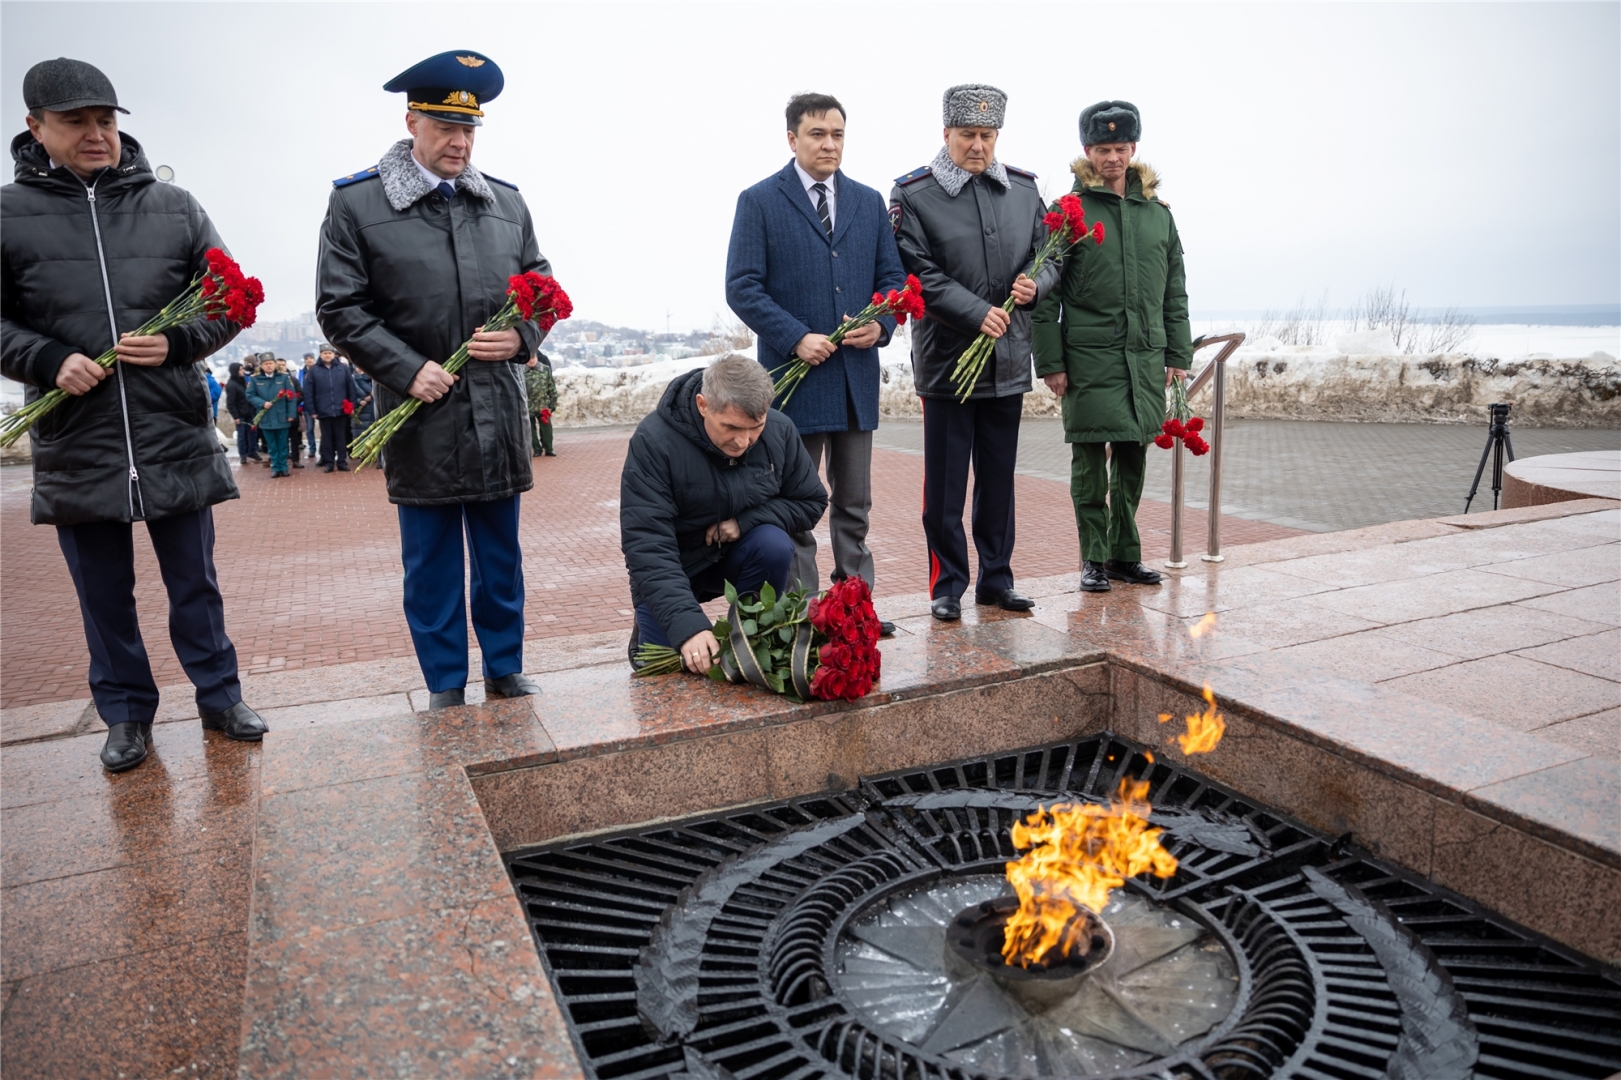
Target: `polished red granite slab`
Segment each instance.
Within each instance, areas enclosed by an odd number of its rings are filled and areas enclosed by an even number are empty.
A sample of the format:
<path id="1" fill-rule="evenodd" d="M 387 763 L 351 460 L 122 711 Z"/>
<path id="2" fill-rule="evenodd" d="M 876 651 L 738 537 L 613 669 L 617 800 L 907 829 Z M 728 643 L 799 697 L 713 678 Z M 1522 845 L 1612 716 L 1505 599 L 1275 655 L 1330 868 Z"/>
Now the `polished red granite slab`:
<path id="1" fill-rule="evenodd" d="M 885 678 L 877 693 L 857 705 L 792 706 L 768 694 L 685 677 L 631 680 L 619 632 L 556 640 L 531 658 L 544 695 L 428 714 L 407 711 L 416 673 L 394 662 L 254 677 L 254 699 L 282 712 L 263 747 L 233 745 L 180 718 L 158 725 L 155 759 L 133 773 L 108 777 L 94 760 L 100 731 L 79 735 L 83 704 L 5 716 L 45 740 L 7 746 L 0 761 L 0 919 L 0 1070 L 7 1076 L 578 1076 L 567 1034 L 498 856 L 504 846 L 612 823 L 842 786 L 890 761 L 926 762 L 1113 729 L 1180 756 L 1158 715 L 1183 716 L 1208 681 L 1228 718 L 1228 738 L 1194 767 L 1326 829 L 1338 832 L 1596 956 L 1621 957 L 1621 694 L 1611 646 L 1621 622 L 1621 517 L 1612 503 L 1584 503 L 1308 536 L 1230 550 L 1225 564 L 1196 563 L 1165 587 L 1079 595 L 1074 574 L 1022 583 L 1039 604 L 1030 616 L 970 606 L 961 624 L 936 624 L 922 595 L 881 601 L 902 634 L 884 644 Z M 1502 694 L 1518 703 L 1506 711 L 1484 707 Z"/>

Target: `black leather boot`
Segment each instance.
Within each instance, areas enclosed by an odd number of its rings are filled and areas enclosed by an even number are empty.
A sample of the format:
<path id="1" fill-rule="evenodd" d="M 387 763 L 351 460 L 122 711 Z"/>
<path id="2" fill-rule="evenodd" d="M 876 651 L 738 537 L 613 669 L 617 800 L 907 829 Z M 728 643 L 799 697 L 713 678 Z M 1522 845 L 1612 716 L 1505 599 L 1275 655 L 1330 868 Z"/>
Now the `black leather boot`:
<path id="1" fill-rule="evenodd" d="M 269 729 L 261 717 L 243 702 L 239 701 L 223 712 L 212 713 L 199 710 L 204 729 L 220 731 L 229 738 L 240 741 L 259 741 Z"/>
<path id="2" fill-rule="evenodd" d="M 1114 579 L 1133 584 L 1152 585 L 1159 584 L 1162 580 L 1162 574 L 1147 567 L 1139 561 L 1129 562 L 1118 560 L 1110 560 L 1103 565 L 1107 576 Z"/>
<path id="3" fill-rule="evenodd" d="M 457 707 L 465 705 L 465 687 L 457 687 L 448 690 L 430 693 L 428 708 L 431 711 L 452 707 Z"/>
<path id="4" fill-rule="evenodd" d="M 494 679 L 486 678 L 484 682 L 486 698 L 511 698 L 534 695 L 540 692 L 540 686 L 521 672 L 517 672 Z"/>
<path id="5" fill-rule="evenodd" d="M 1013 588 L 1008 589 L 982 593 L 976 591 L 975 603 L 984 606 L 996 606 L 1006 611 L 1019 612 L 1033 610 L 1035 602 L 1019 593 Z"/>
<path id="6" fill-rule="evenodd" d="M 1083 562 L 1081 581 L 1079 589 L 1085 592 L 1106 592 L 1111 590 L 1111 586 L 1103 564 L 1088 560 Z"/>
<path id="7" fill-rule="evenodd" d="M 100 758 L 105 768 L 111 772 L 122 772 L 137 766 L 147 758 L 151 741 L 152 723 L 132 722 L 110 725 L 106 740 L 100 754 Z"/>

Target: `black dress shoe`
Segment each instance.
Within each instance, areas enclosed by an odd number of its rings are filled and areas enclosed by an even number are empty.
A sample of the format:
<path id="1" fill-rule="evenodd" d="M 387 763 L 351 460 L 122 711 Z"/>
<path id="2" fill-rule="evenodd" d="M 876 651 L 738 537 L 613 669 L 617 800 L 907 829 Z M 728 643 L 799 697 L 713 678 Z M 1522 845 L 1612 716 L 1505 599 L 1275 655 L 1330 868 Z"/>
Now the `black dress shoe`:
<path id="1" fill-rule="evenodd" d="M 958 599 L 951 597 L 941 597 L 933 600 L 931 607 L 931 612 L 934 618 L 943 621 L 954 621 L 961 618 L 961 607 Z"/>
<path id="2" fill-rule="evenodd" d="M 534 695 L 540 693 L 540 686 L 521 672 L 517 672 L 494 679 L 485 678 L 484 683 L 487 698 L 511 698 Z"/>
<path id="3" fill-rule="evenodd" d="M 428 709 L 433 711 L 451 707 L 457 707 L 465 705 L 465 687 L 458 687 L 443 691 L 430 693 Z"/>
<path id="4" fill-rule="evenodd" d="M 331 473 L 335 471 L 335 466 L 331 465 L 323 466 L 323 473 Z"/>
<path id="5" fill-rule="evenodd" d="M 1141 562 L 1127 562 L 1119 560 L 1109 560 L 1103 566 L 1108 577 L 1130 583 L 1148 585 L 1159 584 L 1162 580 L 1162 574 L 1147 567 Z"/>
<path id="6" fill-rule="evenodd" d="M 1106 592 L 1112 590 L 1103 564 L 1089 560 L 1083 562 L 1080 591 L 1091 592 Z"/>
<path id="7" fill-rule="evenodd" d="M 558 456 L 554 451 L 548 450 L 544 452 L 544 456 Z"/>
<path id="8" fill-rule="evenodd" d="M 339 471 L 350 471 L 346 462 L 338 462 L 335 468 Z"/>
<path id="9" fill-rule="evenodd" d="M 896 626 L 892 621 L 880 620 L 880 637 L 893 637 L 896 632 Z"/>
<path id="10" fill-rule="evenodd" d="M 304 464 L 295 461 L 291 463 L 291 467 L 297 469 L 301 469 L 306 468 Z"/>
<path id="11" fill-rule="evenodd" d="M 980 605 L 994 605 L 1004 610 L 1016 612 L 1028 611 L 1034 608 L 1034 601 L 1010 588 L 1003 590 L 987 593 L 976 592 L 975 602 Z"/>
<path id="12" fill-rule="evenodd" d="M 152 723 L 124 722 L 109 726 L 107 738 L 100 753 L 100 758 L 105 768 L 111 772 L 122 772 L 137 766 L 147 758 L 151 739 Z"/>
<path id="13" fill-rule="evenodd" d="M 201 710 L 199 714 L 205 729 L 219 731 L 235 741 L 259 741 L 269 729 L 260 716 L 243 702 L 239 701 L 223 712 L 213 713 Z"/>

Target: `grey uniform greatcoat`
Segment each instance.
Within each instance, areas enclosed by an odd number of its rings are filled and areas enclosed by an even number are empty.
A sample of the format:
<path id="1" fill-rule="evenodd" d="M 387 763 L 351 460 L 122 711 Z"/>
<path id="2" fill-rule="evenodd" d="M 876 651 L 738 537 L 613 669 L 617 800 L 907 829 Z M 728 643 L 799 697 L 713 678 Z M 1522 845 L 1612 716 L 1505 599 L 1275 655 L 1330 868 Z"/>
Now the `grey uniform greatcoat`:
<path id="1" fill-rule="evenodd" d="M 335 182 L 319 244 L 317 317 L 326 338 L 373 377 L 378 388 L 379 415 L 403 401 L 416 374 L 430 360 L 442 363 L 505 303 L 508 277 L 524 272 L 550 273 L 549 263 L 539 254 L 529 210 L 515 188 L 467 166 L 448 201 L 423 177 L 411 158 L 411 139 L 398 142 L 375 168 Z M 503 499 L 532 488 L 524 366 L 544 337 L 533 323 L 520 323 L 523 346 L 508 364 L 469 360 L 448 395 L 422 407 L 385 446 L 384 467 L 391 502 L 424 506 Z"/>
<path id="2" fill-rule="evenodd" d="M 922 282 L 926 314 L 913 328 L 912 357 L 915 387 L 922 398 L 957 398 L 948 377 L 957 360 L 974 340 L 989 309 L 1006 302 L 1017 274 L 1029 272 L 1036 251 L 1048 235 L 1042 219 L 1047 210 L 1031 174 L 1006 167 L 1006 186 L 986 172 L 965 181 L 954 196 L 929 167 L 899 178 L 891 196 L 891 216 L 904 268 Z M 1014 308 L 1010 329 L 996 343 L 993 362 L 988 362 L 970 398 L 993 398 L 1025 393 L 1031 390 L 1031 307 Z M 1062 262 L 1054 259 L 1035 278 L 1038 303 L 1059 280 Z"/>

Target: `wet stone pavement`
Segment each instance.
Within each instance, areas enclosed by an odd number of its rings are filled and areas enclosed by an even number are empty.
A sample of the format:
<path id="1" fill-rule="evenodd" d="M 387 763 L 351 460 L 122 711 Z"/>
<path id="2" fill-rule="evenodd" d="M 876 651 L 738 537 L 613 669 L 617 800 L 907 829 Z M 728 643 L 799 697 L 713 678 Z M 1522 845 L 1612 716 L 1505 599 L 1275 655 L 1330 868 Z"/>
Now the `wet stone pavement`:
<path id="1" fill-rule="evenodd" d="M 428 714 L 399 613 L 394 519 L 375 476 L 303 474 L 274 484 L 250 467 L 240 501 L 220 510 L 223 582 L 240 650 L 247 694 L 273 726 L 262 746 L 238 745 L 199 728 L 185 687 L 169 677 L 151 760 L 129 774 L 107 776 L 96 761 L 102 727 L 85 703 L 79 622 L 49 530 L 26 527 L 26 473 L 0 472 L 5 642 L 0 743 L 0 1073 L 14 1077 L 580 1075 L 565 1029 L 498 852 L 580 831 L 838 787 L 868 773 L 1110 730 L 1158 746 L 1160 713 L 1182 714 L 1207 681 L 1229 714 L 1229 738 L 1197 768 L 1336 835 L 1349 832 L 1374 851 L 1612 964 L 1621 953 L 1621 506 L 1599 500 L 1313 535 L 1234 518 L 1222 565 L 1198 561 L 1159 588 L 1076 593 L 1074 537 L 1063 486 L 1033 475 L 1020 477 L 1022 579 L 1039 606 L 1027 617 L 973 608 L 954 626 L 929 618 L 915 531 L 921 459 L 897 450 L 879 455 L 873 546 L 881 554 L 878 611 L 902 630 L 883 645 L 885 681 L 862 703 L 794 706 L 755 691 L 680 677 L 633 682 L 623 661 L 623 576 L 613 524 L 624 433 L 564 433 L 523 513 L 532 643 L 525 655 L 543 695 Z M 156 590 L 141 595 L 155 667 L 171 664 Z"/>

